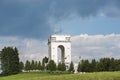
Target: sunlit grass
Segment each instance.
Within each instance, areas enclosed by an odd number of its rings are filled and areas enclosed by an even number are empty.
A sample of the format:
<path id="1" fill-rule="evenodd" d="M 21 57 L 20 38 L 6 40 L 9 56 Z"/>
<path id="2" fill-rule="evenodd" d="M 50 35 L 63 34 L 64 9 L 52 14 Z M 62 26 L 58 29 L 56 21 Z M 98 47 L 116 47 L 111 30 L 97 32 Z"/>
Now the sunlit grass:
<path id="1" fill-rule="evenodd" d="M 99 72 L 93 73 L 79 74 L 56 74 L 58 75 L 54 74 L 45 73 L 35 72 L 34 73 L 32 72 L 30 73 L 22 73 L 15 75 L 8 76 L 2 77 L 0 77 L 0 80 L 120 80 L 120 72 Z"/>

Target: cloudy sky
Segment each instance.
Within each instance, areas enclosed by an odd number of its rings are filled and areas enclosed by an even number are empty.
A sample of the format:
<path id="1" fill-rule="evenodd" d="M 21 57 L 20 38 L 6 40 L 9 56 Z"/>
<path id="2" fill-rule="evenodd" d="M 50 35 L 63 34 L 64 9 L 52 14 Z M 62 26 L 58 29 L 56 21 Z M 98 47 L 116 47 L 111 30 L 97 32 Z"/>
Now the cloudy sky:
<path id="1" fill-rule="evenodd" d="M 109 57 L 120 58 L 120 0 L 0 0 L 0 50 L 5 46 L 15 46 L 19 49 L 20 57 L 22 61 L 35 59 L 36 60 L 41 60 L 44 56 L 48 56 L 47 41 L 48 37 L 52 34 L 70 34 L 71 36 L 72 50 L 72 60 L 76 62 L 79 60 L 79 55 L 83 59 L 91 59 L 95 58 L 98 59 L 102 57 Z"/>

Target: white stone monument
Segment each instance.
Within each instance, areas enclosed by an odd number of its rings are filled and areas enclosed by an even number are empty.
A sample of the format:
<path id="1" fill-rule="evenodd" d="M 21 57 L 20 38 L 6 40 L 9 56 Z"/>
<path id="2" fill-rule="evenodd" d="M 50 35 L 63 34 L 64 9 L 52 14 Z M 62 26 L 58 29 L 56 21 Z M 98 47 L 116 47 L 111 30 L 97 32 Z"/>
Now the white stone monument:
<path id="1" fill-rule="evenodd" d="M 60 61 L 66 63 L 64 64 L 69 65 L 71 62 L 71 46 L 70 35 L 51 35 L 48 40 L 48 47 L 49 61 L 52 60 L 54 60 L 56 63 L 57 65 L 59 61 L 58 59 L 58 48 L 62 49 L 61 50 L 61 60 Z"/>

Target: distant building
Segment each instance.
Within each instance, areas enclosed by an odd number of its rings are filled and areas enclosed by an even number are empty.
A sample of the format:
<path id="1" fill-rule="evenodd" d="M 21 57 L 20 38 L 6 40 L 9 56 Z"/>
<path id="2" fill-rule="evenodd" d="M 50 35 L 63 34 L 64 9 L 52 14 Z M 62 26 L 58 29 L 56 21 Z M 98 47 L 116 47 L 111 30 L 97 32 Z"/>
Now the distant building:
<path id="1" fill-rule="evenodd" d="M 51 35 L 48 40 L 48 48 L 49 60 L 54 60 L 56 63 L 57 65 L 59 61 L 63 62 L 67 65 L 69 65 L 71 62 L 71 44 L 70 37 L 71 39 L 70 35 Z M 62 49 L 61 50 L 61 60 L 58 60 L 58 48 Z"/>

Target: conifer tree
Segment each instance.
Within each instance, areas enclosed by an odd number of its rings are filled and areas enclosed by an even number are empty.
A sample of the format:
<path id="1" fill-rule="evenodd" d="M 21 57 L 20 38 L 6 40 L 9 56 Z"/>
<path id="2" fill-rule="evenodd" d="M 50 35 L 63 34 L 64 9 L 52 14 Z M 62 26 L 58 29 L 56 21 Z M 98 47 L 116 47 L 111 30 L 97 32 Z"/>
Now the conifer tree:
<path id="1" fill-rule="evenodd" d="M 56 69 L 56 65 L 54 61 L 52 60 L 50 60 L 47 66 L 48 66 L 48 70 L 53 71 L 57 70 Z"/>
<path id="2" fill-rule="evenodd" d="M 115 68 L 116 66 L 114 58 L 111 58 L 110 61 L 109 71 L 115 71 Z"/>
<path id="3" fill-rule="evenodd" d="M 62 65 L 60 61 L 58 64 L 57 70 L 58 69 L 60 72 L 62 69 Z"/>
<path id="4" fill-rule="evenodd" d="M 42 63 L 42 70 L 45 70 L 45 63 L 43 58 Z"/>
<path id="5" fill-rule="evenodd" d="M 34 60 L 32 60 L 30 66 L 31 66 L 31 70 L 34 70 L 35 66 Z"/>
<path id="6" fill-rule="evenodd" d="M 80 72 L 81 70 L 81 65 L 79 61 L 77 71 Z"/>
<path id="7" fill-rule="evenodd" d="M 3 75 L 7 75 L 19 73 L 20 72 L 19 65 L 19 55 L 18 51 L 16 47 L 15 48 L 11 47 L 4 47 L 1 52 L 1 66 L 3 73 Z"/>
<path id="8" fill-rule="evenodd" d="M 81 63 L 81 72 L 90 72 L 90 64 L 88 60 L 82 60 Z"/>
<path id="9" fill-rule="evenodd" d="M 37 70 L 38 69 L 38 65 L 37 61 L 35 61 L 34 68 L 34 70 Z"/>
<path id="10" fill-rule="evenodd" d="M 21 73 L 24 68 L 24 63 L 21 61 L 19 64 L 20 71 Z"/>
<path id="11" fill-rule="evenodd" d="M 74 65 L 72 61 L 71 61 L 69 70 L 70 72 L 74 72 Z"/>
<path id="12" fill-rule="evenodd" d="M 66 70 L 66 66 L 64 62 L 62 62 L 61 65 L 61 71 L 65 71 Z"/>
<path id="13" fill-rule="evenodd" d="M 27 60 L 25 64 L 25 70 L 30 72 L 31 68 L 30 61 Z"/>
<path id="14" fill-rule="evenodd" d="M 38 70 L 42 70 L 42 66 L 40 60 L 38 63 L 38 68 L 37 66 Z"/>
<path id="15" fill-rule="evenodd" d="M 96 72 L 96 61 L 97 60 L 93 59 L 90 65 L 90 72 Z"/>
<path id="16" fill-rule="evenodd" d="M 48 58 L 45 56 L 43 59 L 44 63 L 48 63 Z"/>

